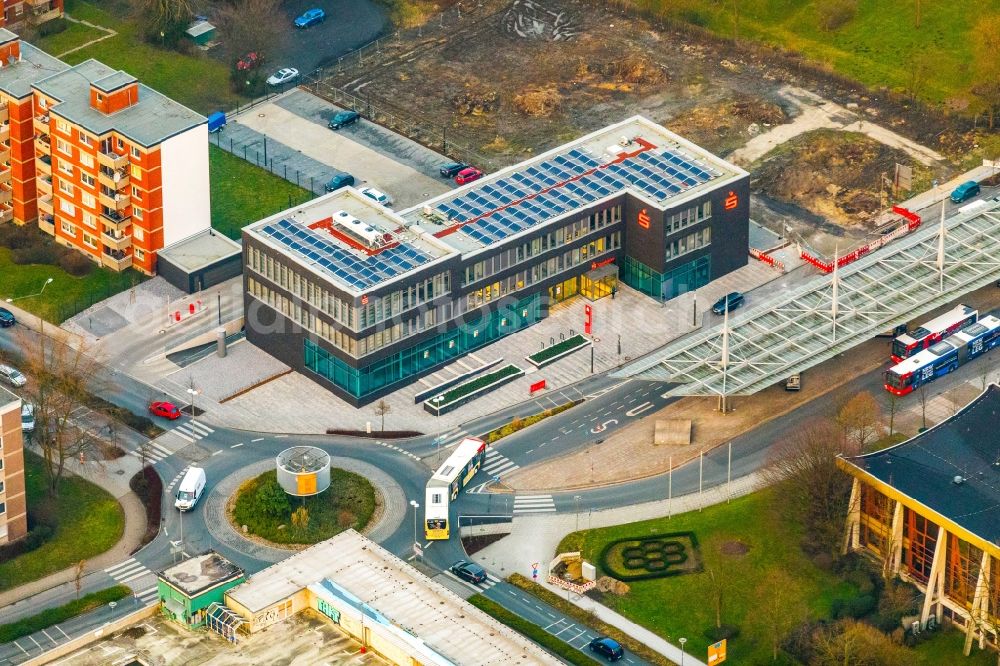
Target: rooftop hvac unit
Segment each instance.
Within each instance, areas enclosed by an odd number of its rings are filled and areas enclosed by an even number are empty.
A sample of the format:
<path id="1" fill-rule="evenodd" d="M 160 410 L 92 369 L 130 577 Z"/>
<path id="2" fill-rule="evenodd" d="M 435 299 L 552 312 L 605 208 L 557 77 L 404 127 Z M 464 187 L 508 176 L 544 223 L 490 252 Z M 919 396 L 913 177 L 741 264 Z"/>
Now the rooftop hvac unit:
<path id="1" fill-rule="evenodd" d="M 372 227 L 365 224 L 345 211 L 342 210 L 337 212 L 333 216 L 333 220 L 337 227 L 351 235 L 358 238 L 370 247 L 378 247 L 384 244 L 382 232 Z"/>
<path id="2" fill-rule="evenodd" d="M 961 485 L 966 480 L 961 475 L 957 475 L 953 477 L 953 483 L 956 485 Z"/>
<path id="3" fill-rule="evenodd" d="M 625 147 L 629 146 L 632 142 L 632 141 L 629 137 L 622 135 L 619 140 L 619 144 L 620 146 Z"/>

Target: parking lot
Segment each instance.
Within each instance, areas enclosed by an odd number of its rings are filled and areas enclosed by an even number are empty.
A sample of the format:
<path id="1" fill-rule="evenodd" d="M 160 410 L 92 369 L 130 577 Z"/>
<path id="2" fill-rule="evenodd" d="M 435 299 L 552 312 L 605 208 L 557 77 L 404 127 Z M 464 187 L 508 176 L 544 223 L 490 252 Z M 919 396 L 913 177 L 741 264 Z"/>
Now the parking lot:
<path id="1" fill-rule="evenodd" d="M 265 154 L 273 172 L 281 176 L 286 163 L 293 182 L 297 171 L 306 174 L 318 184 L 327 180 L 337 171 L 346 171 L 356 178 L 356 187 L 372 186 L 389 194 L 394 200 L 396 208 L 404 208 L 451 189 L 455 185 L 437 174 L 438 165 L 449 160 L 423 146 L 363 119 L 354 125 L 335 131 L 326 127 L 329 118 L 339 109 L 304 90 L 296 89 L 269 102 L 258 105 L 232 118 L 221 136 L 214 139 L 224 144 L 232 136 L 255 152 Z M 309 182 L 304 175 L 300 184 L 309 189 Z M 264 150 L 265 136 L 268 148 Z"/>

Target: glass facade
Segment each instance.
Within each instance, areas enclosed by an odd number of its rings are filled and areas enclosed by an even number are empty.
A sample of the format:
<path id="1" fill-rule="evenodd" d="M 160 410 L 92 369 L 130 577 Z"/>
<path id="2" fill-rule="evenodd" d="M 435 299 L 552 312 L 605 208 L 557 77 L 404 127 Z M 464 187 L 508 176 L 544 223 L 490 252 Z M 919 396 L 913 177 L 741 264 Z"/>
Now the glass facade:
<path id="1" fill-rule="evenodd" d="M 709 283 L 711 276 L 711 259 L 709 255 L 704 255 L 662 274 L 629 256 L 623 258 L 621 272 L 621 278 L 624 283 L 637 290 L 648 295 L 665 300 L 668 300 Z"/>
<path id="2" fill-rule="evenodd" d="M 500 302 L 477 321 L 465 322 L 454 329 L 437 335 L 430 339 L 402 350 L 361 368 L 352 367 L 308 339 L 304 340 L 304 361 L 306 367 L 355 397 L 360 398 L 397 383 L 405 381 L 439 364 L 457 358 L 513 332 L 523 329 L 541 319 L 540 296 L 536 294 L 518 301 Z"/>

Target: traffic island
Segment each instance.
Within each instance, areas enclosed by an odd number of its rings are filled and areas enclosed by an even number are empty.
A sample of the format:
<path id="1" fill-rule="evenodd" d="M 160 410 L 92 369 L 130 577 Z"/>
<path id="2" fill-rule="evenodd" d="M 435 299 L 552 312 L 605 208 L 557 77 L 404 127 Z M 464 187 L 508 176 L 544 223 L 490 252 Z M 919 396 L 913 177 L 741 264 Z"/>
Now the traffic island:
<path id="1" fill-rule="evenodd" d="M 524 375 L 524 369 L 512 364 L 508 364 L 497 370 L 460 384 L 445 392 L 429 399 L 423 403 L 425 410 L 436 417 L 451 411 L 504 385 Z"/>

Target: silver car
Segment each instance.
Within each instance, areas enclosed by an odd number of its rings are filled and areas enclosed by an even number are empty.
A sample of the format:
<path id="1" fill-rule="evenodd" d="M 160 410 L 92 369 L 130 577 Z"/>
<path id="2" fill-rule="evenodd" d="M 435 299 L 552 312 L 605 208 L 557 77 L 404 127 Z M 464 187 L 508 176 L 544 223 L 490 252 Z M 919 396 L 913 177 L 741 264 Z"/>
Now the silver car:
<path id="1" fill-rule="evenodd" d="M 0 365 L 0 379 L 15 387 L 22 387 L 26 385 L 27 379 L 20 371 L 10 366 L 4 365 Z"/>
<path id="2" fill-rule="evenodd" d="M 298 70 L 294 68 L 282 68 L 276 72 L 267 79 L 267 84 L 271 86 L 278 86 L 293 81 L 298 78 L 299 74 Z"/>
<path id="3" fill-rule="evenodd" d="M 34 405 L 30 403 L 23 403 L 21 413 L 22 433 L 31 433 L 35 428 L 35 424 Z"/>

